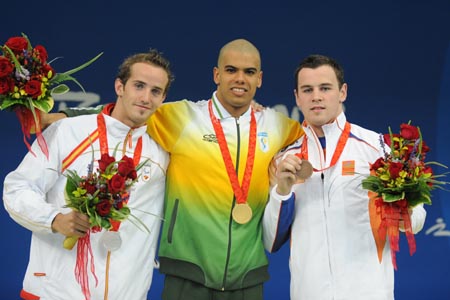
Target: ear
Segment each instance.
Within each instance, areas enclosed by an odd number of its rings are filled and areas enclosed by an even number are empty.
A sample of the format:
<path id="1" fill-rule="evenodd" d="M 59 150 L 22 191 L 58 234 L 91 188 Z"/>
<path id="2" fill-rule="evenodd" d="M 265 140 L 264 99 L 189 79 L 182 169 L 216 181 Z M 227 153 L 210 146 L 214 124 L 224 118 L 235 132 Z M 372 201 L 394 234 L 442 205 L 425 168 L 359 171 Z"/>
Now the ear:
<path id="1" fill-rule="evenodd" d="M 122 82 L 119 78 L 116 78 L 115 83 L 115 91 L 117 96 L 120 97 L 123 95 L 124 86 Z"/>
<path id="2" fill-rule="evenodd" d="M 346 83 L 344 83 L 341 88 L 339 94 L 339 99 L 340 103 L 342 103 L 346 100 L 347 94 L 347 89 L 348 87 Z"/>
<path id="3" fill-rule="evenodd" d="M 213 78 L 216 85 L 219 85 L 220 79 L 220 73 L 218 67 L 214 67 L 213 70 Z"/>
<path id="4" fill-rule="evenodd" d="M 262 84 L 263 71 L 260 71 L 258 81 L 257 87 L 259 88 L 263 85 Z"/>
<path id="5" fill-rule="evenodd" d="M 294 88 L 293 93 L 294 91 L 294 95 L 296 102 L 297 107 L 301 108 L 300 107 L 300 101 L 299 96 L 296 88 L 295 90 Z"/>

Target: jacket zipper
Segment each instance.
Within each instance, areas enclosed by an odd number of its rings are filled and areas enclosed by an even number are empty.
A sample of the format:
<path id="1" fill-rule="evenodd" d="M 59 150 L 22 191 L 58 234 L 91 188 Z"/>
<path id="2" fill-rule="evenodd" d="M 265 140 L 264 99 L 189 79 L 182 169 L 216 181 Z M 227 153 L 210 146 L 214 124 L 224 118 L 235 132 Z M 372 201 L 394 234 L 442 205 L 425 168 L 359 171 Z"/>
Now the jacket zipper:
<path id="1" fill-rule="evenodd" d="M 232 222 L 233 224 L 232 215 L 232 211 L 231 209 L 229 218 L 228 235 L 228 241 L 227 254 L 225 267 L 223 280 L 222 287 L 222 291 L 226 290 L 225 289 L 226 281 L 228 270 L 230 259 L 231 246 L 232 236 Z M 239 163 L 240 151 L 240 127 L 239 118 L 235 118 L 236 127 L 237 133 L 237 148 L 236 161 L 235 166 L 236 174 L 238 174 Z M 234 194 L 233 193 L 232 208 L 233 208 L 236 202 L 236 199 Z"/>

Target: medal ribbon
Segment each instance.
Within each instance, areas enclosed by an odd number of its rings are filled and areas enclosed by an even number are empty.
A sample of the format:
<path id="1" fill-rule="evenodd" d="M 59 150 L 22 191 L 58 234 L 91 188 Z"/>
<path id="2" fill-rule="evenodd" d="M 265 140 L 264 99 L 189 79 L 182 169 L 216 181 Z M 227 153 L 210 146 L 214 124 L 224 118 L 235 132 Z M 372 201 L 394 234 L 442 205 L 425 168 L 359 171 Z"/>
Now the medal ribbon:
<path id="1" fill-rule="evenodd" d="M 219 145 L 229 178 L 231 184 L 238 204 L 242 204 L 246 203 L 254 163 L 256 143 L 256 121 L 253 109 L 251 109 L 250 131 L 249 136 L 249 146 L 242 186 L 239 185 L 238 177 L 234 168 L 230 153 L 227 144 L 224 132 L 220 122 L 213 113 L 212 106 L 212 100 L 210 100 L 208 104 L 210 117 Z"/>
<path id="2" fill-rule="evenodd" d="M 317 169 L 313 167 L 314 172 L 319 172 L 323 171 L 332 167 L 336 164 L 340 157 L 342 153 L 350 134 L 351 126 L 349 122 L 347 121 L 341 134 L 339 138 L 338 143 L 332 157 L 332 159 L 329 166 L 321 169 Z M 301 152 L 296 155 L 302 159 L 308 160 L 308 144 L 307 137 L 305 134 L 304 140 L 301 147 Z"/>
<path id="3" fill-rule="evenodd" d="M 105 120 L 103 115 L 108 107 L 105 107 L 102 113 L 98 114 L 97 119 L 99 135 L 99 139 L 101 154 L 109 154 L 108 148 L 107 133 L 106 127 Z M 133 158 L 134 166 L 138 165 L 141 157 L 142 149 L 142 136 L 138 140 L 134 153 Z M 118 231 L 121 223 L 120 221 L 110 220 L 112 226 L 111 231 Z M 126 138 L 131 145 L 131 134 L 129 133 Z M 122 154 L 125 155 L 125 146 Z M 125 143 L 128 141 L 124 141 L 124 145 Z M 125 201 L 126 203 L 129 201 Z"/>
<path id="4" fill-rule="evenodd" d="M 110 115 L 114 106 L 113 104 L 107 106 L 103 109 L 102 113 L 98 114 L 97 119 L 99 135 L 99 139 L 101 154 L 108 154 L 109 152 L 107 137 L 107 133 L 105 121 L 103 114 Z M 105 284 L 104 299 L 107 300 L 108 298 L 109 282 L 109 265 L 110 261 L 111 251 L 108 251 L 107 256 L 105 276 Z M 141 157 L 142 149 L 142 137 L 139 137 L 134 153 L 133 158 L 134 166 L 138 165 Z M 125 139 L 123 148 L 122 155 L 125 155 L 127 141 L 129 147 L 132 148 L 132 141 L 131 128 Z M 118 231 L 122 222 L 110 219 L 112 227 L 109 231 Z M 128 199 L 124 201 L 128 204 Z"/>

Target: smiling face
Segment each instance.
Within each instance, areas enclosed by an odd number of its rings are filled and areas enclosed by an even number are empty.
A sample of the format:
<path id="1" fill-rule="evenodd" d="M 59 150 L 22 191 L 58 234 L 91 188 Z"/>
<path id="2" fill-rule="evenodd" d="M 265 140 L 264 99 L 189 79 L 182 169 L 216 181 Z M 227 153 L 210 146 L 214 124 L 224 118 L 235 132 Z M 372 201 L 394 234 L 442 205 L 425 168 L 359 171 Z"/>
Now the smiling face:
<path id="1" fill-rule="evenodd" d="M 234 117 L 238 117 L 244 113 L 249 107 L 256 93 L 256 89 L 260 87 L 262 83 L 262 73 L 259 53 L 253 45 L 248 48 L 229 47 L 222 50 L 218 62 L 218 66 L 214 68 L 214 81 L 217 85 L 217 91 L 216 96 L 225 109 Z"/>
<path id="2" fill-rule="evenodd" d="M 343 103 L 346 99 L 347 93 L 347 85 L 344 83 L 340 89 L 338 80 L 334 70 L 330 65 L 323 65 L 316 68 L 302 68 L 298 74 L 297 87 L 294 91 L 297 105 L 302 112 L 306 121 L 314 130 L 318 136 L 324 136 L 322 126 L 329 123 L 333 122 L 336 118 L 343 110 Z"/>
<path id="3" fill-rule="evenodd" d="M 119 79 L 115 80 L 115 89 L 117 96 L 117 100 L 112 116 L 130 127 L 138 127 L 144 125 L 148 119 L 160 106 L 165 99 L 165 89 L 169 81 L 167 72 L 163 68 L 152 65 L 153 64 L 139 62 L 132 65 L 130 76 L 125 84 Z"/>

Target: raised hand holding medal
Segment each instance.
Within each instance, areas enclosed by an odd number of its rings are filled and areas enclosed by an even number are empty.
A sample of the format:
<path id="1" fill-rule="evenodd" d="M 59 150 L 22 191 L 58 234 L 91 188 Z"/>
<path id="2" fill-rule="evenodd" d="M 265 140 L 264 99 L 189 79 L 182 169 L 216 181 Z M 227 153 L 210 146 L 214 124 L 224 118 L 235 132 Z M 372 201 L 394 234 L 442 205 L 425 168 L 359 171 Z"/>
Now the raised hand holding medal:
<path id="1" fill-rule="evenodd" d="M 311 163 L 307 160 L 302 159 L 300 171 L 299 169 L 295 174 L 297 178 L 297 183 L 299 183 L 303 182 L 307 179 L 312 176 L 313 172 L 313 167 Z"/>

